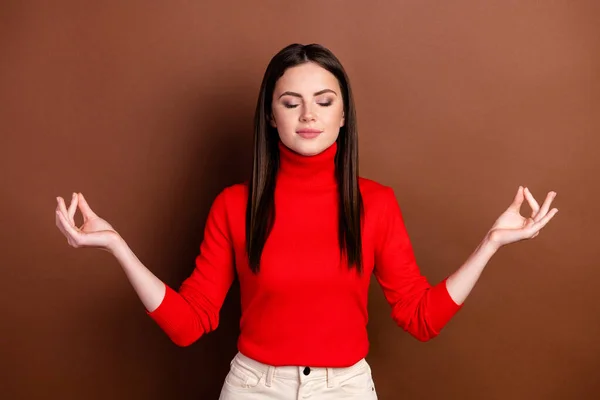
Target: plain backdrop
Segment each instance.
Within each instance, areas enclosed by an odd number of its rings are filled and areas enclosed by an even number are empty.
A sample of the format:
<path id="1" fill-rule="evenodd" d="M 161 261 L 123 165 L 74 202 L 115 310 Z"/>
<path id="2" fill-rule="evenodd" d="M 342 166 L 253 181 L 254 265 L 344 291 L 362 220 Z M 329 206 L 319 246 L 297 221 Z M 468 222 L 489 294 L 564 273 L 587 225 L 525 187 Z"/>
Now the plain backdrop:
<path id="1" fill-rule="evenodd" d="M 269 59 L 287 43 L 320 43 L 331 49 L 347 68 L 356 98 L 360 141 L 360 174 L 394 188 L 423 274 L 434 284 L 450 274 L 466 260 L 496 219 L 511 202 L 519 185 L 527 185 L 541 202 L 548 191 L 556 190 L 559 213 L 537 239 L 508 246 L 495 255 L 464 307 L 438 338 L 426 343 L 416 341 L 392 322 L 389 308 L 375 279 L 370 292 L 369 357 L 380 399 L 595 399 L 599 391 L 600 343 L 599 238 L 600 2 L 590 0 L 536 1 L 194 1 L 13 1 L 0 2 L 0 277 L 0 391 L 2 399 L 216 399 L 236 349 L 239 314 L 239 285 L 234 285 L 222 309 L 220 327 L 188 348 L 179 348 L 150 320 L 115 260 L 105 251 L 70 248 L 54 224 L 55 197 L 82 191 L 95 211 L 114 225 L 145 265 L 173 288 L 192 272 L 208 210 L 219 190 L 246 179 L 250 171 L 253 113 L 261 79 Z"/>

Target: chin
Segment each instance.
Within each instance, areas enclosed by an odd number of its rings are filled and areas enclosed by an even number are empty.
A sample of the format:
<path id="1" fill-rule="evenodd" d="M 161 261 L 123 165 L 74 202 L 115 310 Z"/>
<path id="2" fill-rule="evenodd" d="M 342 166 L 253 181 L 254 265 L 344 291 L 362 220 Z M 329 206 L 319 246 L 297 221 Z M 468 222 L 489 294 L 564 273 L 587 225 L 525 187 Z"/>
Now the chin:
<path id="1" fill-rule="evenodd" d="M 295 152 L 301 155 L 306 156 L 312 156 L 317 155 L 321 153 L 331 146 L 335 141 L 335 139 L 331 140 L 332 139 L 318 137 L 313 139 L 305 139 L 300 137 L 296 137 L 290 145 L 284 142 L 285 145 Z"/>

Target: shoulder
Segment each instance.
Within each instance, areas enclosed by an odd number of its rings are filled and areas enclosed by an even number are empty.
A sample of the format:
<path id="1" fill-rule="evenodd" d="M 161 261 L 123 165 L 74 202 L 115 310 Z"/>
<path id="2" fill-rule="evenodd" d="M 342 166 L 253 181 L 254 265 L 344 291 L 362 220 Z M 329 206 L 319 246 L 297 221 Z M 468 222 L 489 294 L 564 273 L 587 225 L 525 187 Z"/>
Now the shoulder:
<path id="1" fill-rule="evenodd" d="M 392 200 L 395 200 L 395 196 L 393 188 L 382 184 L 373 180 L 361 177 L 359 177 L 359 187 L 365 206 L 370 205 L 383 205 Z"/>
<path id="2" fill-rule="evenodd" d="M 247 181 L 242 183 L 238 183 L 228 186 L 223 189 L 219 195 L 225 197 L 230 201 L 235 201 L 246 200 L 248 193 L 248 185 Z"/>
<path id="3" fill-rule="evenodd" d="M 229 211 L 233 209 L 238 209 L 240 208 L 245 209 L 245 205 L 247 201 L 248 191 L 248 185 L 245 181 L 244 183 L 237 183 L 223 188 L 218 194 L 214 200 L 212 208 L 224 211 Z"/>

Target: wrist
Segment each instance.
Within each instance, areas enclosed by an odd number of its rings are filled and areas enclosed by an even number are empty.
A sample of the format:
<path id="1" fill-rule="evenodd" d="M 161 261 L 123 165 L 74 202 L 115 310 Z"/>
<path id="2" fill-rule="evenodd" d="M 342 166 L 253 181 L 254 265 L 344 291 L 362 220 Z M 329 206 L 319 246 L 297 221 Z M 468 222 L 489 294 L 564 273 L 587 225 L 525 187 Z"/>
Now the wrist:
<path id="1" fill-rule="evenodd" d="M 493 231 L 489 231 L 485 236 L 483 240 L 480 245 L 480 248 L 489 251 L 493 253 L 497 252 L 502 246 L 502 244 L 497 241 L 494 234 L 493 235 Z"/>
<path id="2" fill-rule="evenodd" d="M 110 238 L 108 242 L 105 250 L 112 254 L 114 256 L 118 258 L 123 254 L 127 247 L 127 245 L 123 238 L 119 234 L 115 232 L 115 234 L 110 236 Z"/>

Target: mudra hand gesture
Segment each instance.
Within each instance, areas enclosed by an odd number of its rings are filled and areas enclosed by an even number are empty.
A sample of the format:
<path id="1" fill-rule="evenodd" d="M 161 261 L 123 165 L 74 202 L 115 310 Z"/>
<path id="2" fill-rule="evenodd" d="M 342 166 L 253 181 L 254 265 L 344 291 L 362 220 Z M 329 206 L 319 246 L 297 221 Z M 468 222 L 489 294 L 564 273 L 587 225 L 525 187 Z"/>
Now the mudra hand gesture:
<path id="1" fill-rule="evenodd" d="M 57 196 L 56 220 L 56 224 L 59 229 L 64 235 L 71 246 L 76 248 L 83 247 L 94 247 L 109 251 L 110 247 L 119 238 L 118 234 L 109 223 L 94 213 L 81 193 L 74 193 L 68 209 L 63 198 Z M 78 205 L 83 217 L 83 224 L 79 228 L 75 223 L 74 218 Z"/>
<path id="2" fill-rule="evenodd" d="M 499 247 L 519 241 L 536 237 L 540 231 L 557 213 L 558 209 L 554 208 L 550 209 L 552 202 L 556 196 L 556 192 L 549 192 L 544 202 L 541 207 L 528 189 L 520 186 L 512 204 L 507 209 L 495 222 L 488 234 L 492 243 Z M 531 216 L 527 218 L 521 215 L 521 207 L 525 199 L 526 199 L 532 210 Z"/>

